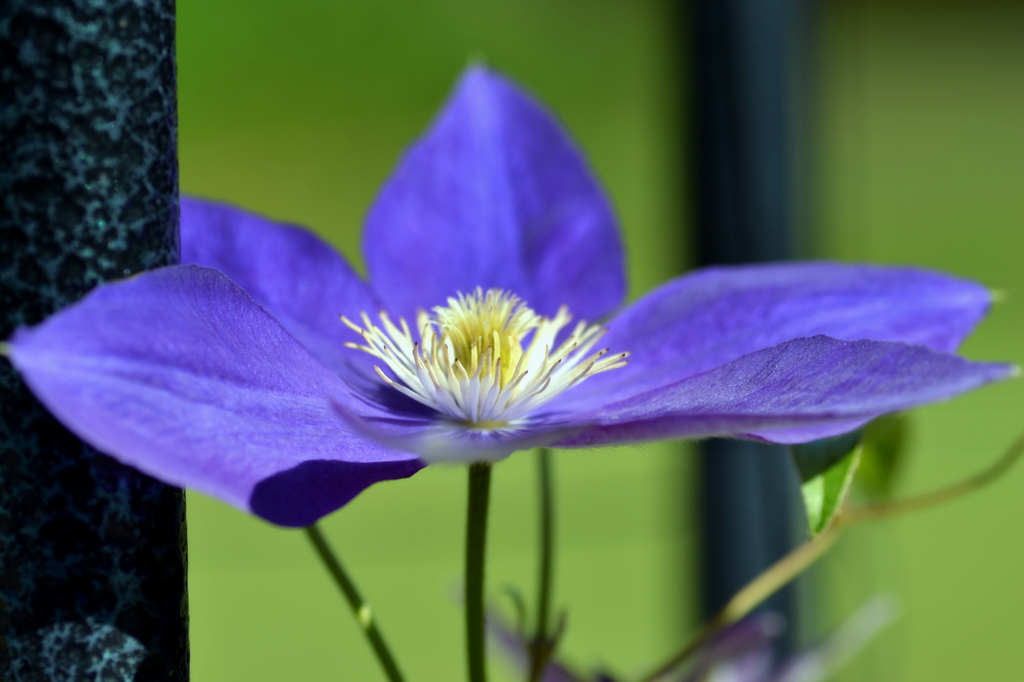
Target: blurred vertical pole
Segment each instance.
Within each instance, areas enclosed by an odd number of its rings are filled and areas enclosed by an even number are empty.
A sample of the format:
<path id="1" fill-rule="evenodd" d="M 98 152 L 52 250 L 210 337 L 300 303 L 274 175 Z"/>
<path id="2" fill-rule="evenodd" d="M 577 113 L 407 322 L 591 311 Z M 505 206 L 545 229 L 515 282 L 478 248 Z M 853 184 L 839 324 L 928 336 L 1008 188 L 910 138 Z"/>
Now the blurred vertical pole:
<path id="1" fill-rule="evenodd" d="M 807 250 L 799 228 L 804 216 L 800 184 L 805 83 L 803 69 L 813 0 L 693 0 L 689 4 L 689 40 L 685 41 L 691 72 L 693 206 L 698 266 L 789 259 Z M 736 591 L 800 540 L 800 508 L 796 476 L 784 448 L 746 441 L 712 440 L 700 444 L 701 600 L 705 616 L 716 612 Z M 792 589 L 779 593 L 768 606 L 789 618 L 791 638 L 797 628 L 794 595 Z"/>
<path id="2" fill-rule="evenodd" d="M 20 326 L 35 324 L 102 283 L 178 260 L 178 193 L 174 0 L 1 0 L 0 5 L 0 261 L 1 340 Z M 7 681 L 92 680 L 145 682 L 188 679 L 185 518 L 184 495 L 87 447 L 59 425 L 30 394 L 7 362 L 0 361 L 0 679 Z"/>

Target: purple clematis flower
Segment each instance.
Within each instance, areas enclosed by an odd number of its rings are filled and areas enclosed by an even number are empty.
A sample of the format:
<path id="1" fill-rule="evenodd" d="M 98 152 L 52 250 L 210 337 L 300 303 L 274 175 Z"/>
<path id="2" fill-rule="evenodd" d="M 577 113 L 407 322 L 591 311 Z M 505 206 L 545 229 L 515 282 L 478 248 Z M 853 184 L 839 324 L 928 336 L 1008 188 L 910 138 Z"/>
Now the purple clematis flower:
<path id="1" fill-rule="evenodd" d="M 553 118 L 534 100 L 501 76 L 478 66 L 468 70 L 429 131 L 406 153 L 369 212 L 363 242 L 370 281 L 363 281 L 337 253 L 312 234 L 221 204 L 185 198 L 180 206 L 183 265 L 161 269 L 100 288 L 37 327 L 16 332 L 6 352 L 40 400 L 73 431 L 97 448 L 171 484 L 192 487 L 277 524 L 303 526 L 343 505 L 373 482 L 410 476 L 427 462 L 494 460 L 533 446 L 577 447 L 672 438 L 728 436 L 791 444 L 843 433 L 885 413 L 955 396 L 1012 374 L 1011 365 L 968 362 L 952 353 L 987 310 L 991 296 L 977 284 L 922 270 L 827 263 L 805 263 L 708 269 L 674 280 L 620 311 L 625 289 L 622 245 L 612 210 L 581 156 Z"/>

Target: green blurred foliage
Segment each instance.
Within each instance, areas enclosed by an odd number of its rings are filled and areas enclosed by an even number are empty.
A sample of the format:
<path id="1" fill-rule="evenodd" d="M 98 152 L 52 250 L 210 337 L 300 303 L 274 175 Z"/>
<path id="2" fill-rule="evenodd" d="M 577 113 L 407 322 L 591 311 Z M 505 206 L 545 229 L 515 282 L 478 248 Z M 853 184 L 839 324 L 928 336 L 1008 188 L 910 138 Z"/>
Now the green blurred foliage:
<path id="1" fill-rule="evenodd" d="M 685 77 L 676 66 L 680 38 L 665 2 L 594 0 L 301 1 L 179 0 L 180 172 L 183 191 L 226 200 L 319 231 L 358 265 L 360 219 L 403 148 L 423 130 L 467 61 L 481 58 L 529 87 L 563 119 L 593 163 L 623 220 L 633 298 L 680 270 L 685 258 Z M 822 5 L 814 197 L 815 250 L 824 257 L 922 265 L 974 278 L 1010 294 L 963 349 L 970 358 L 1023 360 L 1024 272 L 1021 264 L 1024 168 L 1024 4 L 1016 3 L 837 0 Z M 1015 541 L 1024 526 L 1024 475 L 1016 471 L 995 488 L 946 508 L 849 533 L 817 580 L 814 608 L 825 628 L 870 594 L 890 588 L 906 599 L 907 616 L 852 666 L 844 679 L 915 681 L 1013 678 L 1023 661 L 1015 639 L 1024 626 L 1024 554 Z M 559 512 L 556 602 L 570 609 L 565 652 L 574 663 L 635 671 L 674 648 L 693 623 L 693 534 L 689 520 L 691 460 L 681 445 L 558 453 Z M 193 493 L 189 496 L 190 588 L 194 680 L 375 680 L 380 676 L 348 613 L 299 533 L 275 528 Z M 450 680 L 463 676 L 459 588 L 465 476 L 459 467 L 431 467 L 408 481 L 379 485 L 327 520 L 324 528 L 368 598 L 411 680 Z M 1023 422 L 1024 384 L 1012 382 L 915 413 L 915 436 L 895 494 L 926 490 L 979 469 L 996 457 Z M 535 514 L 532 458 L 519 453 L 495 470 L 489 582 L 496 597 L 506 583 L 533 595 Z"/>
<path id="2" fill-rule="evenodd" d="M 792 445 L 789 449 L 801 481 L 805 483 L 827 472 L 848 455 L 860 444 L 864 433 L 864 428 L 849 433 L 808 443 Z"/>
<path id="3" fill-rule="evenodd" d="M 912 264 L 940 269 L 977 280 L 1009 294 L 961 349 L 974 359 L 1024 361 L 1024 267 L 1020 266 L 1024 237 L 1024 128 L 1020 123 L 1024 110 L 1024 4 L 1017 2 L 907 2 L 843 0 L 829 4 L 821 39 L 818 209 L 820 254 L 835 258 Z M 821 596 L 832 604 L 832 623 L 871 594 L 889 588 L 905 600 L 905 616 L 871 648 L 876 653 L 854 661 L 843 680 L 908 680 L 913 682 L 1016 678 L 1024 659 L 1016 640 L 1024 625 L 1024 593 L 1018 582 L 1024 571 L 1024 552 L 1017 540 L 1024 530 L 1024 471 L 1017 470 L 987 490 L 961 501 L 900 520 L 850 530 L 821 575 Z M 1024 383 L 1013 380 L 952 401 L 913 412 L 913 435 L 893 495 L 931 490 L 984 468 L 998 457 L 1024 425 Z"/>
<path id="4" fill-rule="evenodd" d="M 862 489 L 870 495 L 877 498 L 888 498 L 894 493 L 900 471 L 905 467 L 904 457 L 909 444 L 909 418 L 904 412 L 884 416 L 873 421 L 865 430 L 862 441 L 863 450 L 860 465 L 857 472 L 857 479 Z"/>

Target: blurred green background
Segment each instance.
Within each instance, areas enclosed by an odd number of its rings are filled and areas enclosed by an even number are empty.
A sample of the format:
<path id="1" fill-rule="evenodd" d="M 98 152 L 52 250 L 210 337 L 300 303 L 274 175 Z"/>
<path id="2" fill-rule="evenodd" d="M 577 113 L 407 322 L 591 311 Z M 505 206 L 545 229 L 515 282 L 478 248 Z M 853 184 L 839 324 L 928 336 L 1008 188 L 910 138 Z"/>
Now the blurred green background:
<path id="1" fill-rule="evenodd" d="M 317 230 L 359 265 L 360 219 L 403 148 L 424 129 L 467 61 L 480 58 L 515 77 L 557 112 L 584 149 L 620 212 L 629 256 L 631 298 L 685 269 L 688 192 L 685 171 L 686 74 L 680 60 L 685 38 L 667 2 L 595 0 L 431 0 L 396 2 L 381 0 L 178 0 L 181 190 L 220 199 Z M 974 278 L 1009 294 L 963 349 L 971 358 L 1024 361 L 1024 124 L 1024 2 L 837 0 L 820 4 L 813 172 L 813 251 L 820 257 L 922 265 Z M 1018 636 L 1024 628 L 1024 472 L 1018 470 L 990 490 L 937 511 L 850 532 L 813 580 L 811 637 L 833 625 L 870 594 L 889 589 L 901 597 L 906 614 L 842 675 L 849 680 L 1015 679 L 1024 664 Z M 565 656 L 581 666 L 605 665 L 632 674 L 671 651 L 695 626 L 692 458 L 685 444 L 557 453 L 559 520 L 556 599 L 569 610 Z M 193 673 L 196 682 L 282 680 L 377 680 L 381 676 L 344 605 L 300 533 L 275 528 L 192 492 L 188 501 Z M 463 678 L 459 588 L 465 481 L 463 469 L 433 466 L 408 481 L 378 485 L 323 523 L 326 531 L 371 602 L 411 682 Z M 973 472 L 991 461 L 1024 424 L 1024 382 L 1012 382 L 915 413 L 913 439 L 899 491 L 918 492 Z M 496 468 L 488 581 L 495 594 L 507 584 L 533 595 L 535 527 L 533 457 L 521 452 Z M 494 659 L 496 676 L 508 670 Z"/>

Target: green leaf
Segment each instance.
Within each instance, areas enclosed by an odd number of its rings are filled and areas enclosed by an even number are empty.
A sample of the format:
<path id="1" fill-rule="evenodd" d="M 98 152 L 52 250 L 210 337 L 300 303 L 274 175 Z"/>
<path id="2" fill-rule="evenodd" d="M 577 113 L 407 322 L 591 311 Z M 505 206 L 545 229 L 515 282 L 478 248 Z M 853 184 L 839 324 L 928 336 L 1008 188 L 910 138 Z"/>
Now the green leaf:
<path id="1" fill-rule="evenodd" d="M 812 537 L 824 531 L 830 526 L 848 493 L 860 462 L 862 450 L 861 446 L 856 446 L 826 471 L 804 482 L 801 488 L 808 517 L 809 529 Z"/>
<path id="2" fill-rule="evenodd" d="M 906 415 L 898 413 L 883 416 L 871 422 L 865 429 L 862 441 L 863 449 L 862 461 L 857 476 L 858 483 L 870 494 L 879 497 L 890 497 L 894 482 L 903 466 L 904 457 L 909 431 L 909 421 Z"/>
<path id="3" fill-rule="evenodd" d="M 801 480 L 805 483 L 826 472 L 854 450 L 861 438 L 864 429 L 859 429 L 852 432 L 835 437 L 804 444 L 800 444 L 791 446 L 791 455 L 800 475 Z"/>

